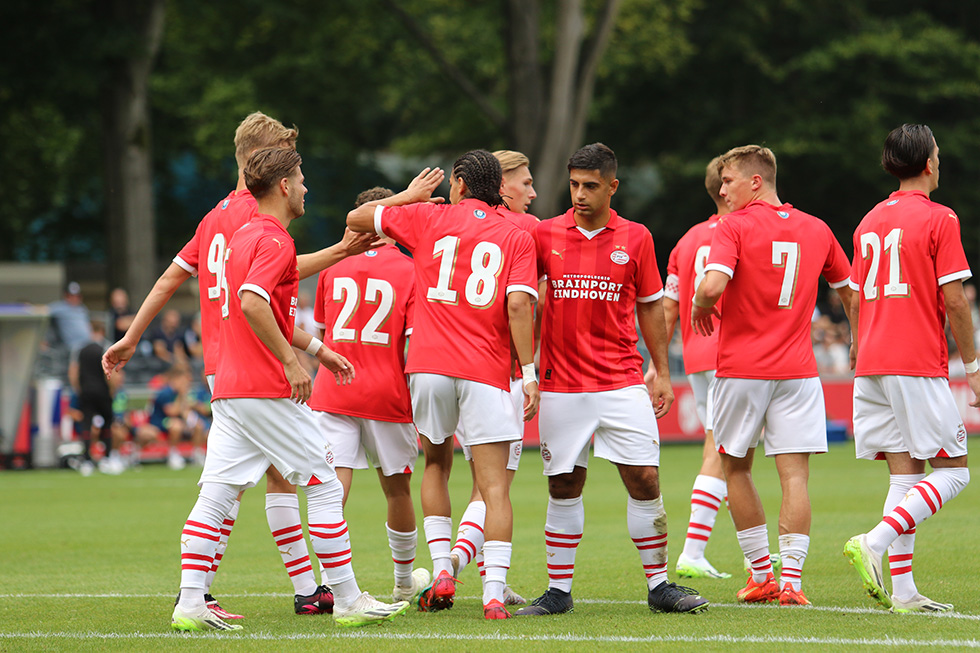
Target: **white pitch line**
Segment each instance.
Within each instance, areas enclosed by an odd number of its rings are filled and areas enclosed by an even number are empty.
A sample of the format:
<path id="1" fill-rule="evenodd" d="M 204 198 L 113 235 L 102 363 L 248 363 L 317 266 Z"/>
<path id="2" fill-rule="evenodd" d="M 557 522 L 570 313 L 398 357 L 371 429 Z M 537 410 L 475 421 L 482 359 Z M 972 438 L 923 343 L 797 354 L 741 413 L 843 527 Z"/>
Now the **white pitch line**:
<path id="1" fill-rule="evenodd" d="M 348 639 L 350 640 L 378 640 L 401 641 L 437 640 L 504 642 L 664 643 L 702 643 L 812 645 L 890 647 L 928 646 L 940 648 L 952 647 L 967 648 L 980 648 L 979 640 L 914 639 L 886 637 L 882 639 L 719 635 L 702 637 L 694 636 L 587 636 L 571 634 L 511 635 L 496 632 L 484 634 L 441 634 L 423 633 L 415 634 L 360 631 L 356 632 L 337 631 L 332 633 L 314 634 L 310 633 L 288 634 L 257 633 L 243 634 L 196 634 L 193 639 L 264 641 Z M 33 639 L 100 640 L 157 640 L 188 641 L 187 635 L 176 633 L 106 633 L 90 632 L 84 633 L 31 631 L 23 633 L 0 633 L 0 640 Z"/>
<path id="2" fill-rule="evenodd" d="M 173 598 L 175 593 L 151 593 L 137 594 L 115 593 L 83 593 L 61 594 L 29 593 L 0 594 L 0 599 L 53 599 L 76 598 L 88 599 L 101 598 L 120 598 L 124 599 L 143 598 Z M 788 608 L 795 610 L 836 613 L 896 616 L 888 611 L 880 608 L 861 608 L 837 606 L 811 606 L 804 608 Z M 976 621 L 980 621 L 980 615 L 951 612 L 940 613 L 912 612 L 895 618 L 910 617 L 924 617 Z M 711 602 L 711 608 L 750 610 L 786 610 L 787 608 L 773 604 L 767 605 L 754 605 L 739 603 L 733 604 Z M 588 605 L 625 605 L 646 606 L 646 601 L 603 599 L 575 599 L 575 604 Z M 264 593 L 221 593 L 220 598 L 292 598 L 293 594 L 268 592 Z M 480 596 L 456 596 L 460 600 L 483 600 Z"/>

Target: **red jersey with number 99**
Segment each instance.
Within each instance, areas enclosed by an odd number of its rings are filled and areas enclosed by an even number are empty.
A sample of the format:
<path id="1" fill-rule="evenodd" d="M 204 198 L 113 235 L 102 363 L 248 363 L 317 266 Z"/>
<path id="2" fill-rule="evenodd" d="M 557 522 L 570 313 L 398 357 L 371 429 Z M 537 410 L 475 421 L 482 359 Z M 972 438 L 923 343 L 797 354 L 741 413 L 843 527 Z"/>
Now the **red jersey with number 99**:
<path id="1" fill-rule="evenodd" d="M 971 274 L 961 242 L 959 219 L 951 209 L 931 201 L 922 191 L 897 191 L 866 215 L 854 233 L 854 255 L 850 286 L 860 297 L 856 375 L 897 375 L 931 377 L 948 377 L 948 352 L 945 334 L 946 311 L 941 286 L 949 282 L 969 278 Z"/>
<path id="2" fill-rule="evenodd" d="M 332 374 L 322 369 L 317 374 L 309 404 L 314 410 L 375 420 L 406 423 L 412 421 L 411 402 L 405 372 L 405 339 L 411 333 L 414 302 L 414 268 L 412 260 L 391 244 L 346 259 L 320 273 L 316 294 L 314 313 L 317 325 L 324 333 L 323 339 L 329 348 L 350 360 L 356 372 L 354 383 L 345 386 L 337 385 Z"/>
<path id="3" fill-rule="evenodd" d="M 817 377 L 817 367 L 811 342 L 811 323 L 821 274 L 835 289 L 847 284 L 850 270 L 848 259 L 828 226 L 821 220 L 785 204 L 777 206 L 756 200 L 740 210 L 721 217 L 713 238 L 706 270 L 717 270 L 732 278 L 723 293 L 724 317 L 720 322 L 717 376 L 754 379 L 785 379 Z"/>
<path id="4" fill-rule="evenodd" d="M 257 202 L 248 190 L 232 192 L 204 217 L 199 224 L 192 238 L 172 261 L 189 273 L 198 277 L 202 336 L 204 351 L 205 374 L 211 375 L 216 372 L 219 329 L 224 298 L 220 284 L 227 246 L 233 234 L 257 214 Z"/>
<path id="5" fill-rule="evenodd" d="M 379 235 L 392 237 L 414 254 L 416 298 L 413 332 L 405 371 L 437 374 L 480 382 L 508 391 L 510 375 L 510 338 L 507 296 L 512 292 L 524 292 L 537 299 L 534 245 L 531 237 L 484 202 L 469 197 L 454 205 L 423 203 L 394 207 L 378 206 L 375 212 L 375 229 Z"/>

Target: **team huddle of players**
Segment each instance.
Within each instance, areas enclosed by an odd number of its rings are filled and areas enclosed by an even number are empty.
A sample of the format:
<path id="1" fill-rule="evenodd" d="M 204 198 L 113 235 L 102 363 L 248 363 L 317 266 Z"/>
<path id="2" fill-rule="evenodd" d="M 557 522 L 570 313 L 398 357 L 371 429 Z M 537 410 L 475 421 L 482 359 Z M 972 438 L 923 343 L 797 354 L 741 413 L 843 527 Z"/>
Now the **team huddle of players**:
<path id="1" fill-rule="evenodd" d="M 213 391 L 214 420 L 198 498 L 181 532 L 181 586 L 171 620 L 176 630 L 237 630 L 236 619 L 209 594 L 245 489 L 267 477 L 266 509 L 269 525 L 294 589 L 296 614 L 332 613 L 338 626 L 358 626 L 390 620 L 415 602 L 421 612 L 452 608 L 458 573 L 473 560 L 481 570 L 484 618 L 532 616 L 570 612 L 576 549 L 584 533 L 583 493 L 590 447 L 617 466 L 627 491 L 627 525 L 647 578 L 648 606 L 655 612 L 702 612 L 709 601 L 667 578 L 667 521 L 660 492 L 658 420 L 674 402 L 666 359 L 669 336 L 680 318 L 686 366 L 706 430 L 704 463 L 694 485 L 687 541 L 674 571 L 691 578 L 728 577 L 705 560 L 704 551 L 720 505 L 727 499 L 750 576 L 737 600 L 809 606 L 800 581 L 809 542 L 808 455 L 826 450 L 823 397 L 808 336 L 821 274 L 839 294 L 856 330 L 855 437 L 859 457 L 887 459 L 892 478 L 883 522 L 844 547 L 870 595 L 894 611 L 952 609 L 918 594 L 910 573 L 915 527 L 967 484 L 965 432 L 948 389 L 944 326 L 947 311 L 975 395 L 980 385 L 962 279 L 969 277 L 955 214 L 927 198 L 938 184 L 938 148 L 928 126 L 906 125 L 889 134 L 882 163 L 901 180 L 900 190 L 868 214 L 856 232 L 853 266 L 826 224 L 777 199 L 773 152 L 758 146 L 737 147 L 709 164 L 706 185 L 719 213 L 690 231 L 671 253 L 666 289 L 660 278 L 650 231 L 618 215 L 610 203 L 619 185 L 615 153 L 600 142 L 580 148 L 568 161 L 572 209 L 541 223 L 526 211 L 535 197 L 528 159 L 518 152 L 473 150 L 458 158 L 449 172 L 450 201 L 431 196 L 446 174 L 426 167 L 400 194 L 376 187 L 358 197 L 342 242 L 298 257 L 287 227 L 304 212 L 305 186 L 295 131 L 258 112 L 247 117 L 235 133 L 239 186 L 209 213 L 143 303 L 129 331 L 102 358 L 107 375 L 130 359 L 139 336 L 181 283 L 199 276 L 206 372 Z M 513 523 L 509 489 L 520 458 L 523 423 L 537 414 L 549 494 L 545 531 L 549 587 L 529 605 L 507 586 Z M 353 468 L 375 467 L 388 504 L 386 527 L 394 565 L 393 604 L 380 602 L 357 586 L 344 510 Z M 770 556 L 766 521 L 750 472 L 758 442 L 775 461 L 783 489 L 778 556 Z M 456 438 L 463 446 L 475 482 L 454 543 L 448 484 Z M 415 567 L 417 524 L 409 484 L 421 441 L 425 459 L 420 502 L 433 571 Z M 294 327 L 298 281 L 317 272 L 316 335 Z M 323 583 L 318 583 L 303 537 L 296 486 L 307 494 L 308 528 Z M 898 335 L 933 344 L 927 355 L 913 357 L 887 343 Z M 308 351 L 325 367 L 311 381 L 292 348 Z M 888 550 L 893 592 L 885 590 L 881 559 Z M 640 336 L 652 357 L 645 377 L 637 344 Z M 540 335 L 540 382 L 533 362 L 537 331 Z"/>

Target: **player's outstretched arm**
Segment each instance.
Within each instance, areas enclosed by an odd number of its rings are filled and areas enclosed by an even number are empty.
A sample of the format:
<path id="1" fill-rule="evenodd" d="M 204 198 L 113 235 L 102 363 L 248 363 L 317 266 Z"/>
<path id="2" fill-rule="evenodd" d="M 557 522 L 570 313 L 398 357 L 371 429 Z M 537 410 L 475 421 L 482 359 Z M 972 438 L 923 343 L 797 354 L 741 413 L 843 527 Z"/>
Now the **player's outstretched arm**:
<path id="1" fill-rule="evenodd" d="M 175 263 L 171 263 L 165 272 L 160 276 L 143 302 L 125 335 L 105 352 L 102 359 L 103 372 L 110 378 L 115 369 L 121 369 L 132 357 L 141 337 L 152 321 L 177 289 L 191 274 Z"/>
<path id="2" fill-rule="evenodd" d="M 343 356 L 331 350 L 318 338 L 307 333 L 301 329 L 295 327 L 293 335 L 292 346 L 298 349 L 302 349 L 315 356 L 322 365 L 334 374 L 337 384 L 344 385 L 351 383 L 355 377 L 354 367 L 350 361 Z"/>
<path id="3" fill-rule="evenodd" d="M 299 278 L 304 279 L 334 265 L 347 257 L 352 256 L 380 247 L 384 244 L 376 234 L 370 233 L 355 233 L 349 229 L 345 229 L 345 234 L 340 242 L 316 252 L 304 254 L 297 256 L 297 267 Z"/>
<path id="4" fill-rule="evenodd" d="M 969 302 L 965 295 L 961 279 L 941 285 L 951 330 L 964 364 L 969 369 L 977 365 L 975 344 L 973 337 L 974 332 Z M 973 400 L 969 404 L 974 407 L 980 407 L 980 370 L 971 372 L 967 371 L 966 378 L 973 394 Z"/>
<path id="5" fill-rule="evenodd" d="M 637 317 L 641 335 L 647 348 L 651 355 L 651 364 L 655 371 L 655 377 L 652 381 L 652 387 L 648 387 L 656 418 L 661 418 L 667 414 L 674 400 L 669 371 L 669 359 L 668 361 L 666 326 L 663 307 L 663 298 L 650 302 L 640 302 L 636 304 Z"/>
<path id="6" fill-rule="evenodd" d="M 271 307 L 265 299 L 256 293 L 249 290 L 243 290 L 241 298 L 241 308 L 251 328 L 263 343 L 283 365 L 286 378 L 292 388 L 290 398 L 298 403 L 304 403 L 308 400 L 312 390 L 312 380 L 298 360 L 293 350 L 278 327 Z"/>
<path id="7" fill-rule="evenodd" d="M 691 320 L 692 326 L 695 332 L 704 336 L 712 335 L 714 328 L 713 317 L 719 315 L 714 306 L 720 298 L 730 279 L 727 275 L 716 270 L 708 270 L 701 282 L 693 298 Z"/>
<path id="8" fill-rule="evenodd" d="M 360 233 L 375 233 L 374 214 L 377 206 L 397 206 L 421 202 L 444 203 L 444 198 L 431 196 L 445 178 L 445 173 L 439 168 L 426 168 L 421 171 L 405 190 L 390 197 L 366 203 L 350 211 L 347 218 L 347 225 L 352 231 Z"/>
<path id="9" fill-rule="evenodd" d="M 530 294 L 520 291 L 515 291 L 508 294 L 507 303 L 510 333 L 514 349 L 517 355 L 518 363 L 522 367 L 525 398 L 524 405 L 524 421 L 530 421 L 537 412 L 540 400 L 540 393 L 534 372 L 533 353 L 533 339 L 534 335 L 533 320 L 533 300 Z"/>

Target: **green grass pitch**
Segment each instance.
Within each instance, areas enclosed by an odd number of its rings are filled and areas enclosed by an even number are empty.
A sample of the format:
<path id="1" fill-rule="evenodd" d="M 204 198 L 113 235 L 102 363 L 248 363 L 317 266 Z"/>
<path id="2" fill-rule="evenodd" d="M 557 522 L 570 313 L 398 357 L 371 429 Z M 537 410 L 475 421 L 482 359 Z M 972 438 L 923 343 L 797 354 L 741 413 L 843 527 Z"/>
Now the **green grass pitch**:
<path id="1" fill-rule="evenodd" d="M 213 591 L 228 609 L 247 615 L 240 634 L 200 635 L 171 633 L 168 622 L 179 579 L 178 533 L 196 497 L 197 469 L 175 472 L 153 465 L 115 477 L 82 477 L 68 470 L 0 474 L 0 651 L 55 650 L 306 651 L 326 645 L 351 650 L 692 650 L 705 651 L 926 649 L 979 648 L 980 594 L 975 583 L 980 574 L 975 538 L 980 526 L 975 510 L 980 484 L 976 482 L 918 530 L 914 570 L 921 593 L 956 605 L 956 612 L 946 616 L 889 614 L 867 598 L 841 551 L 847 538 L 876 524 L 888 483 L 885 464 L 854 460 L 851 445 L 835 445 L 828 454 L 812 457 L 810 488 L 813 510 L 810 552 L 804 568 L 804 587 L 815 608 L 735 605 L 734 594 L 746 579 L 730 519 L 722 510 L 707 552 L 715 567 L 734 573 L 733 579 L 687 581 L 713 603 L 704 615 L 653 615 L 645 605 L 646 589 L 639 558 L 625 530 L 625 492 L 612 464 L 593 458 L 585 491 L 586 531 L 578 553 L 574 587 L 575 613 L 556 617 L 487 622 L 482 619 L 480 582 L 473 564 L 463 572 L 454 609 L 439 613 L 410 613 L 380 627 L 349 630 L 336 628 L 331 618 L 294 616 L 290 586 L 265 522 L 263 488 L 248 491 Z M 530 600 L 547 588 L 543 543 L 546 487 L 537 450 L 526 450 L 512 493 L 515 514 L 514 553 L 508 583 Z M 357 472 L 347 512 L 360 587 L 383 599 L 392 588 L 391 560 L 384 529 L 385 502 L 373 472 Z M 683 544 L 688 519 L 690 488 L 700 464 L 700 446 L 674 445 L 663 449 L 661 478 L 670 524 L 670 573 Z M 773 463 L 759 456 L 755 477 L 768 513 L 771 546 L 776 546 L 779 491 Z M 470 480 L 466 463 L 457 456 L 452 488 L 456 521 L 468 500 Z M 430 566 L 419 511 L 419 564 Z M 417 493 L 422 465 L 413 481 Z"/>

